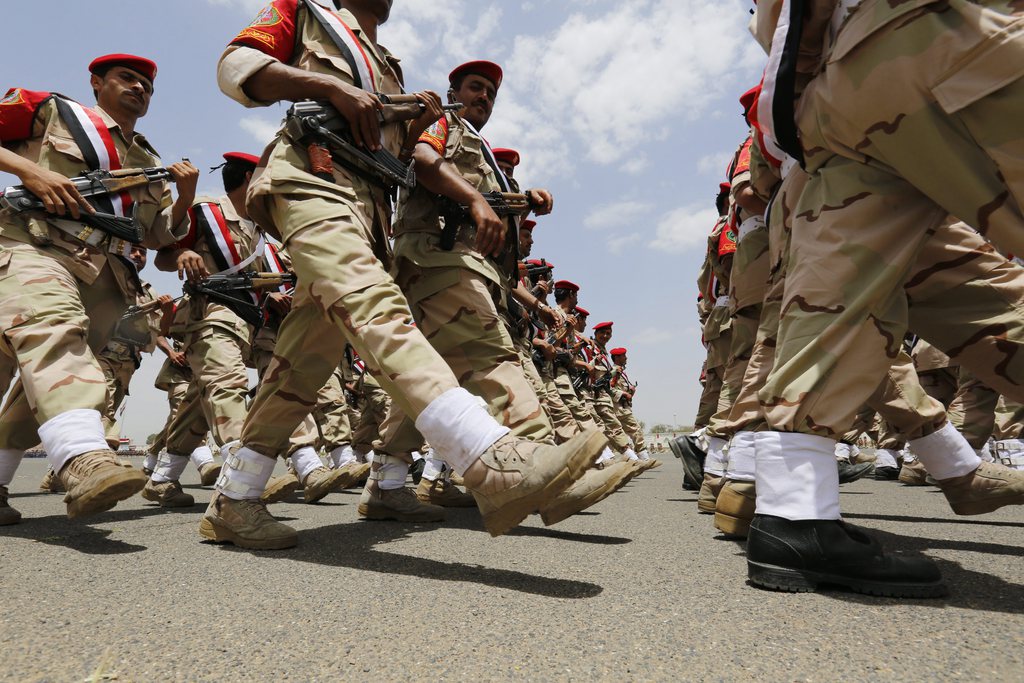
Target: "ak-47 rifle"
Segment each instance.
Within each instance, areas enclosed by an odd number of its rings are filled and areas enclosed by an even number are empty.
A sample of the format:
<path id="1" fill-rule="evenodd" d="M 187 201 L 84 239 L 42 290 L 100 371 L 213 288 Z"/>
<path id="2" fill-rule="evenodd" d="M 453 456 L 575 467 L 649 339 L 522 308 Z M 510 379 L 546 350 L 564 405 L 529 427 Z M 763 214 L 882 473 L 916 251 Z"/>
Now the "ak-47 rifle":
<path id="1" fill-rule="evenodd" d="M 472 223 L 468 207 L 443 196 L 440 199 L 440 214 L 444 220 L 444 227 L 442 231 L 439 246 L 448 252 L 453 249 L 460 230 L 466 225 Z M 502 219 L 512 216 L 526 217 L 535 207 L 527 194 L 493 192 L 482 194 L 494 212 Z M 518 241 L 518 234 L 510 236 Z"/>
<path id="2" fill-rule="evenodd" d="M 296 283 L 296 276 L 292 273 L 254 272 L 242 272 L 234 274 L 226 275 L 215 274 L 202 279 L 195 283 L 187 281 L 183 288 L 187 295 L 205 295 L 210 300 L 222 304 L 234 312 L 246 322 L 258 329 L 263 325 L 265 320 L 264 307 L 252 296 L 253 292 L 277 288 L 283 285 Z"/>
<path id="3" fill-rule="evenodd" d="M 553 270 L 553 266 L 549 265 L 545 259 L 541 259 L 539 265 L 531 264 L 520 262 L 520 275 L 529 279 L 530 283 L 535 285 L 539 280 L 548 278 L 551 274 Z"/>
<path id="4" fill-rule="evenodd" d="M 121 321 L 124 322 L 143 315 L 147 315 L 160 309 L 161 305 L 159 300 L 155 299 L 144 304 L 129 306 L 121 316 Z M 176 303 L 185 297 L 180 296 L 172 300 L 172 303 Z"/>
<path id="5" fill-rule="evenodd" d="M 172 179 L 170 172 L 164 167 L 121 169 L 112 171 L 100 170 L 88 171 L 70 179 L 80 194 L 96 208 L 95 202 L 90 199 L 124 192 L 134 188 Z M 137 244 L 144 238 L 136 217 L 123 217 L 97 211 L 93 213 L 82 212 L 75 221 L 115 237 Z M 0 207 L 9 209 L 17 213 L 33 211 L 45 211 L 45 206 L 41 200 L 23 186 L 7 187 L 0 196 Z"/>
<path id="6" fill-rule="evenodd" d="M 333 178 L 333 161 L 388 191 L 398 185 L 411 191 L 415 186 L 415 175 L 412 163 L 405 164 L 387 150 L 371 151 L 358 146 L 352 141 L 349 123 L 341 113 L 328 103 L 313 101 L 295 102 L 287 112 L 285 129 L 291 138 L 307 146 L 312 174 L 330 182 Z M 425 108 L 413 95 L 390 95 L 376 94 L 385 106 L 379 113 L 381 123 L 411 120 L 420 116 Z M 462 108 L 462 104 L 442 106 L 445 111 L 456 111 Z"/>

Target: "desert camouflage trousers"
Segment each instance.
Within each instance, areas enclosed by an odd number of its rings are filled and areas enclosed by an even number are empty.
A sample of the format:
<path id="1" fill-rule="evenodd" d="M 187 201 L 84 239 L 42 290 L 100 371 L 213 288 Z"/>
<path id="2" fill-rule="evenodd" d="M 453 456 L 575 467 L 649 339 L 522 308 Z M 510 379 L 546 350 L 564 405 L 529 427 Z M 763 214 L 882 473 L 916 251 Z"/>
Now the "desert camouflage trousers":
<path id="1" fill-rule="evenodd" d="M 718 405 L 723 385 L 723 365 L 712 367 L 705 366 L 704 375 L 704 381 L 696 415 L 694 419 L 694 430 L 700 429 L 707 426 L 718 409 Z M 709 345 L 719 343 L 728 346 L 731 342 L 731 331 L 727 331 L 719 338 L 709 343 Z"/>
<path id="2" fill-rule="evenodd" d="M 298 280 L 291 310 L 281 325 L 273 357 L 251 407 L 242 434 L 243 444 L 271 458 L 286 451 L 292 432 L 317 405 L 319 391 L 343 359 L 345 341 L 349 341 L 403 413 L 415 419 L 426 406 L 443 393 L 460 385 L 452 372 L 413 323 L 405 297 L 374 252 L 373 208 L 358 202 L 348 189 L 337 185 L 337 196 L 323 196 L 324 188 L 291 183 L 289 192 L 267 197 L 265 207 L 280 230 Z M 379 447 L 385 454 L 394 452 L 386 442 Z"/>
<path id="3" fill-rule="evenodd" d="M 592 391 L 587 389 L 584 393 L 584 401 L 588 403 L 595 421 L 609 439 L 609 446 L 617 453 L 622 453 L 631 447 L 630 440 L 626 435 L 619 420 L 609 391 L 605 390 Z"/>
<path id="4" fill-rule="evenodd" d="M 166 390 L 169 407 L 169 414 L 164 426 L 155 438 L 148 450 L 149 453 L 158 454 L 166 447 L 166 440 L 168 431 L 180 406 L 184 399 L 191 381 L 191 370 L 187 368 L 179 368 L 166 359 L 155 384 L 156 388 Z M 203 441 L 207 440 L 204 435 Z"/>
<path id="5" fill-rule="evenodd" d="M 315 419 L 316 410 L 305 416 L 289 438 L 285 454 L 290 455 L 300 447 L 309 446 L 315 449 L 320 447 L 318 440 L 318 424 Z M 257 372 L 258 379 L 261 383 L 273 358 L 273 352 L 261 346 L 257 346 L 251 349 L 251 358 Z M 334 393 L 330 380 L 322 387 L 317 401 L 326 400 Z M 346 414 L 345 428 L 349 428 Z"/>
<path id="6" fill-rule="evenodd" d="M 137 369 L 134 360 L 121 358 L 106 354 L 101 352 L 97 358 L 103 370 L 107 385 L 107 399 L 101 418 L 108 446 L 115 451 L 119 448 L 121 428 L 117 412 L 128 393 L 130 381 Z"/>
<path id="7" fill-rule="evenodd" d="M 638 452 L 646 450 L 646 445 L 643 432 L 643 429 L 633 413 L 631 407 L 624 405 L 620 402 L 613 402 L 614 410 L 623 431 L 627 437 L 633 444 L 634 451 Z"/>
<path id="8" fill-rule="evenodd" d="M 562 443 L 570 439 L 579 432 L 579 428 L 569 409 L 565 406 L 551 380 L 544 377 L 533 361 L 533 349 L 531 341 L 525 337 L 514 338 L 516 347 L 520 360 L 528 381 L 540 400 L 543 408 L 552 424 L 555 442 Z"/>
<path id="9" fill-rule="evenodd" d="M 1001 396 L 964 368 L 960 368 L 958 374 L 958 387 L 954 398 L 948 407 L 949 419 L 952 425 L 960 431 L 971 446 L 976 449 L 981 449 L 993 434 L 996 424 L 996 410 Z"/>
<path id="10" fill-rule="evenodd" d="M 318 435 L 317 448 L 328 452 L 339 446 L 350 444 L 353 437 L 352 418 L 344 387 L 344 376 L 340 366 L 332 374 L 319 393 L 317 406 L 312 413 Z"/>
<path id="11" fill-rule="evenodd" d="M 582 397 L 576 393 L 568 370 L 561 366 L 556 366 L 553 381 L 558 395 L 562 402 L 569 410 L 581 430 L 599 427 L 599 421 L 594 416 L 589 407 Z"/>
<path id="12" fill-rule="evenodd" d="M 995 431 L 993 435 L 997 440 L 1014 439 L 1021 439 L 1024 432 L 1024 403 L 1016 402 L 1001 396 L 996 410 Z"/>
<path id="13" fill-rule="evenodd" d="M 519 355 L 498 309 L 503 306 L 504 289 L 477 272 L 456 265 L 434 268 L 416 264 L 405 258 L 398 258 L 396 281 L 407 296 L 414 320 L 430 344 L 449 366 L 463 388 L 484 400 L 489 412 L 516 436 L 534 441 L 552 441 L 554 437 L 552 425 L 541 405 L 540 400 L 528 381 Z M 386 420 L 384 442 L 403 454 L 418 449 L 423 440 L 410 419 L 400 419 L 402 407 L 393 401 L 391 409 L 396 415 Z"/>
<path id="14" fill-rule="evenodd" d="M 58 260 L 41 248 L 0 237 L 0 377 L 10 381 L 18 371 L 0 415 L 0 448 L 26 450 L 38 444 L 37 426 L 56 416 L 74 409 L 90 409 L 103 413 L 107 402 L 107 384 L 97 355 L 107 342 L 116 322 L 127 307 L 127 302 L 111 271 L 115 264 L 104 267 L 95 282 L 87 284 L 78 279 Z"/>
<path id="15" fill-rule="evenodd" d="M 375 448 L 375 444 L 383 439 L 382 428 L 389 410 L 390 398 L 384 390 L 376 385 L 363 384 L 359 416 L 354 427 L 352 439 L 352 448 L 362 453 L 368 453 Z"/>
<path id="16" fill-rule="evenodd" d="M 1024 45 L 1020 4 L 947 0 L 938 13 L 931 4 L 910 9 L 905 4 L 866 0 L 840 33 L 826 69 L 808 85 L 799 103 L 797 118 L 810 179 L 796 206 L 775 366 L 760 394 L 772 429 L 832 436 L 843 433 L 861 404 L 875 391 L 908 325 L 998 391 L 1019 396 L 1024 383 L 1024 356 L 1018 352 L 1022 323 L 1020 291 L 1009 268 L 989 271 L 982 295 L 989 307 L 963 307 L 979 289 L 973 283 L 952 282 L 950 273 L 964 271 L 958 265 L 980 268 L 987 245 L 977 240 L 975 254 L 959 252 L 968 263 L 954 261 L 953 247 L 964 247 L 942 229 L 948 213 L 967 222 L 1008 252 L 1024 253 L 1024 130 L 1017 123 L 1024 112 Z M 945 285 L 941 301 L 917 296 L 937 293 Z M 862 36 L 852 30 L 879 25 Z M 884 21 L 892 13 L 902 13 L 898 21 Z"/>

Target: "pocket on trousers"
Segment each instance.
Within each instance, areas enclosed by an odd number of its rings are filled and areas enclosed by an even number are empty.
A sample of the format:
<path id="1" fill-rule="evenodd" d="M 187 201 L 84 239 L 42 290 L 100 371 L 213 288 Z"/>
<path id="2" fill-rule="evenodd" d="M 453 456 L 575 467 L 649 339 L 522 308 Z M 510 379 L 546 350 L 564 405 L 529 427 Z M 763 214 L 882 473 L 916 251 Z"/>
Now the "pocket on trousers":
<path id="1" fill-rule="evenodd" d="M 1024 17 L 986 39 L 968 53 L 932 87 L 932 93 L 938 103 L 947 114 L 952 114 L 997 91 L 1024 76 Z"/>

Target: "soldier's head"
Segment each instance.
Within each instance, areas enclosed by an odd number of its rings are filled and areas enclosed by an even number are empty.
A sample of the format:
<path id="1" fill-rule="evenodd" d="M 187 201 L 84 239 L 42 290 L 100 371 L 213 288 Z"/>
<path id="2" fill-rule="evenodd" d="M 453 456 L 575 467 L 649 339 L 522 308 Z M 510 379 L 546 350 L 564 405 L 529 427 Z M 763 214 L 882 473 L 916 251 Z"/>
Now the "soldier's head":
<path id="1" fill-rule="evenodd" d="M 510 179 L 514 178 L 514 174 L 515 168 L 520 164 L 520 155 L 516 150 L 505 148 L 493 148 L 493 153 L 499 169 Z"/>
<path id="2" fill-rule="evenodd" d="M 590 314 L 588 310 L 578 306 L 576 306 L 572 311 L 572 315 L 570 318 L 570 322 L 577 331 L 581 332 L 586 329 L 588 319 Z"/>
<path id="3" fill-rule="evenodd" d="M 594 326 L 594 338 L 597 343 L 602 346 L 605 346 L 612 337 L 612 330 L 613 322 L 600 322 Z"/>
<path id="4" fill-rule="evenodd" d="M 744 119 L 748 126 L 750 125 L 750 113 L 752 108 L 756 102 L 761 90 L 760 84 L 757 85 L 742 94 L 739 99 L 740 103 L 743 108 L 743 113 Z"/>
<path id="5" fill-rule="evenodd" d="M 482 129 L 489 119 L 503 78 L 502 68 L 493 62 L 477 60 L 456 67 L 449 75 L 450 87 L 448 93 L 449 103 L 459 102 L 465 106 L 460 115 L 469 122 L 478 130 Z"/>
<path id="6" fill-rule="evenodd" d="M 519 229 L 519 248 L 520 256 L 524 258 L 529 256 L 531 252 L 533 243 L 533 230 L 536 225 L 535 221 L 529 219 L 525 219 L 521 221 Z"/>
<path id="7" fill-rule="evenodd" d="M 393 0 L 334 0 L 334 4 L 337 9 L 347 9 L 359 11 L 368 11 L 378 18 L 378 24 L 383 24 L 388 20 L 393 3 Z"/>
<path id="8" fill-rule="evenodd" d="M 222 155 L 226 162 L 220 166 L 224 190 L 228 195 L 239 194 L 243 196 L 247 190 L 253 174 L 260 159 L 254 155 L 241 152 L 229 152 Z"/>
<path id="9" fill-rule="evenodd" d="M 610 353 L 613 363 L 620 367 L 625 367 L 627 363 L 627 350 L 622 347 L 611 349 Z"/>
<path id="10" fill-rule="evenodd" d="M 716 206 L 720 216 L 724 216 L 728 211 L 730 190 L 732 185 L 728 182 L 722 182 L 719 187 L 719 191 L 716 197 Z"/>
<path id="11" fill-rule="evenodd" d="M 554 295 L 556 303 L 564 306 L 570 309 L 576 306 L 578 299 L 579 286 L 567 280 L 560 280 L 555 283 Z"/>
<path id="12" fill-rule="evenodd" d="M 146 266 L 148 254 L 146 248 L 140 245 L 132 245 L 128 258 L 136 267 L 137 271 L 141 271 Z"/>
<path id="13" fill-rule="evenodd" d="M 96 58 L 89 64 L 90 83 L 99 106 L 115 118 L 124 117 L 138 119 L 146 114 L 153 91 L 153 85 L 157 69 L 156 64 L 149 59 L 125 54 L 112 54 Z"/>

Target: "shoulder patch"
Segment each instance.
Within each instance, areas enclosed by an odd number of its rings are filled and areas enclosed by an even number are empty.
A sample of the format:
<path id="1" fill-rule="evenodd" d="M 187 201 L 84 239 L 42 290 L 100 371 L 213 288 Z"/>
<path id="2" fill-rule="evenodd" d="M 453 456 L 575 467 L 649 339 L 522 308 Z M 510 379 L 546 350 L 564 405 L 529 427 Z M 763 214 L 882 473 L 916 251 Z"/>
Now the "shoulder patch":
<path id="1" fill-rule="evenodd" d="M 23 94 L 23 90 L 19 88 L 15 88 L 10 90 L 0 101 L 0 106 L 7 105 L 16 105 L 26 103 Z"/>
<path id="2" fill-rule="evenodd" d="M 259 13 L 250 25 L 251 27 L 260 26 L 272 26 L 282 22 L 282 16 L 276 7 L 272 5 L 269 5 L 259 12 Z"/>
<path id="3" fill-rule="evenodd" d="M 444 157 L 449 131 L 449 125 L 446 117 L 442 117 L 422 133 L 418 141 L 428 144 L 441 156 Z"/>

